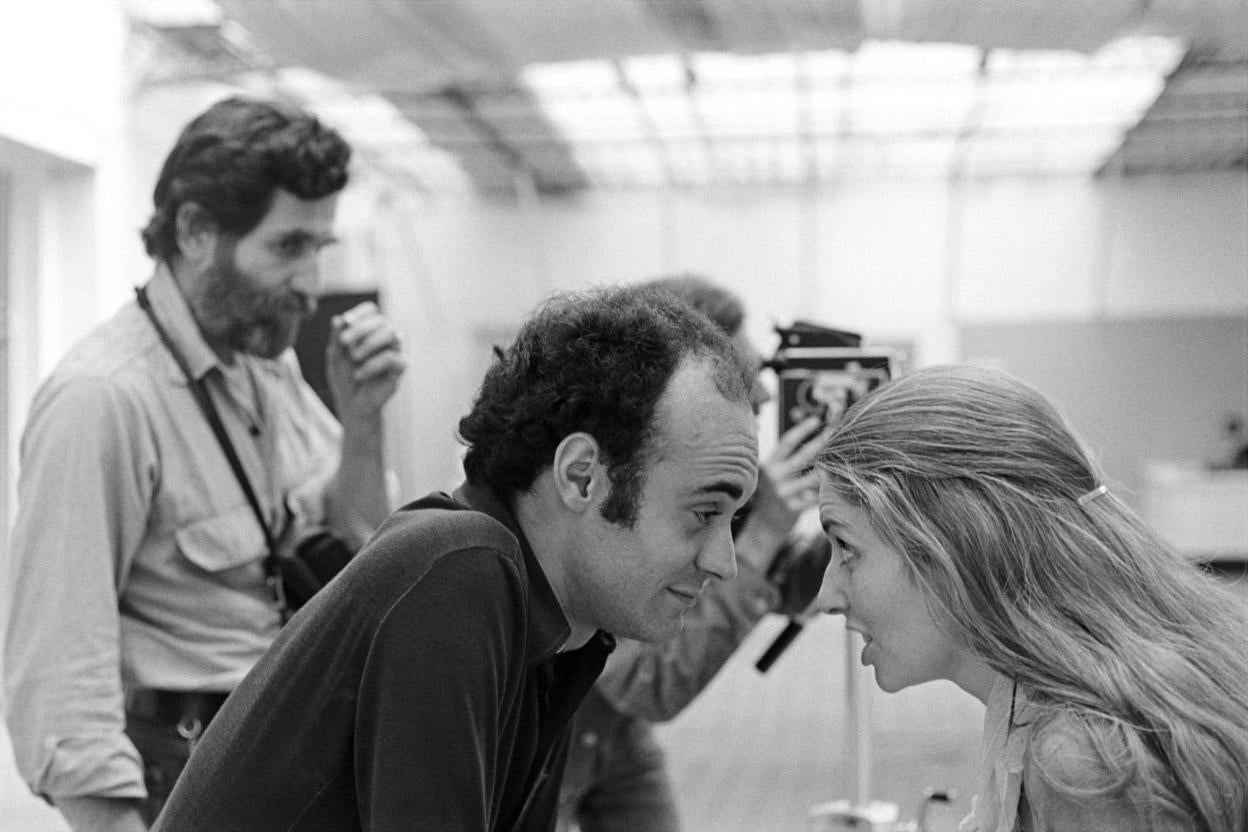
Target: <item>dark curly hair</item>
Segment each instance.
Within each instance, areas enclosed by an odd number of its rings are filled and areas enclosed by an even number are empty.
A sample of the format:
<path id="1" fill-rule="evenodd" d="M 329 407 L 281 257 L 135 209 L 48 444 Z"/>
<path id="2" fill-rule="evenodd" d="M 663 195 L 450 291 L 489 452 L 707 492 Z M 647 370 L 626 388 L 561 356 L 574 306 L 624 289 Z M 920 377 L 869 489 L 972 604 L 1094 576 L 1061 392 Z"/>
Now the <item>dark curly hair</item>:
<path id="1" fill-rule="evenodd" d="M 178 253 L 175 219 L 179 208 L 186 202 L 196 203 L 208 213 L 222 231 L 241 236 L 251 231 L 268 212 L 276 189 L 281 188 L 302 199 L 315 200 L 336 193 L 347 184 L 351 147 L 336 131 L 321 124 L 315 116 L 287 104 L 232 96 L 215 104 L 191 121 L 183 130 L 163 166 L 154 191 L 155 212 L 141 234 L 148 255 L 166 261 Z"/>
<path id="2" fill-rule="evenodd" d="M 603 450 L 612 487 L 601 511 L 606 520 L 630 527 L 636 520 L 645 469 L 654 440 L 653 418 L 657 403 L 678 366 L 688 357 L 709 359 L 717 388 L 730 400 L 746 403 L 748 386 L 726 335 L 705 316 L 667 292 L 639 285 L 558 295 L 548 301 L 524 325 L 513 344 L 506 351 L 498 348 L 469 414 L 459 421 L 458 436 L 468 448 L 463 464 L 469 481 L 488 485 L 505 494 L 528 489 L 543 470 L 550 466 L 555 449 L 566 436 L 581 430 L 594 436 Z"/>

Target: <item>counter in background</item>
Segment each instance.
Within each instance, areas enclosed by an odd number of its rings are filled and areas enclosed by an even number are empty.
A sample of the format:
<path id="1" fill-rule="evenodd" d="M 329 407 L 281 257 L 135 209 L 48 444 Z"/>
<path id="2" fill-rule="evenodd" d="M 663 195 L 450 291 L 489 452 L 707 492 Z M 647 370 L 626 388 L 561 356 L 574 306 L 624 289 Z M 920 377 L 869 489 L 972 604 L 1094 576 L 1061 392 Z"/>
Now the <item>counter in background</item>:
<path id="1" fill-rule="evenodd" d="M 1155 530 L 1181 554 L 1189 559 L 1205 562 L 1230 561 L 1248 561 L 1248 469 L 1210 469 L 1201 463 L 1148 461 L 1144 465 L 1141 498 L 1142 514 Z"/>

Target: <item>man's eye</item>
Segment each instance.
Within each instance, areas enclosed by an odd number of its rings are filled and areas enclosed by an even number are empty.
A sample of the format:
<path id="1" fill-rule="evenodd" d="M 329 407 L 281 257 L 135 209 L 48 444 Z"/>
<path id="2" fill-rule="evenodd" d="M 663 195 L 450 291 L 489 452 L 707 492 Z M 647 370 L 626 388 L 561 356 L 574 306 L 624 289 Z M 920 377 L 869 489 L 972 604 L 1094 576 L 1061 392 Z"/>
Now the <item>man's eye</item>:
<path id="1" fill-rule="evenodd" d="M 708 524 L 712 522 L 715 517 L 720 516 L 721 512 L 717 509 L 704 509 L 700 510 L 694 510 L 695 515 L 701 523 Z"/>
<path id="2" fill-rule="evenodd" d="M 298 238 L 289 238 L 280 241 L 278 244 L 278 250 L 280 254 L 286 257 L 297 257 L 301 256 L 308 251 L 309 243 L 306 239 Z"/>

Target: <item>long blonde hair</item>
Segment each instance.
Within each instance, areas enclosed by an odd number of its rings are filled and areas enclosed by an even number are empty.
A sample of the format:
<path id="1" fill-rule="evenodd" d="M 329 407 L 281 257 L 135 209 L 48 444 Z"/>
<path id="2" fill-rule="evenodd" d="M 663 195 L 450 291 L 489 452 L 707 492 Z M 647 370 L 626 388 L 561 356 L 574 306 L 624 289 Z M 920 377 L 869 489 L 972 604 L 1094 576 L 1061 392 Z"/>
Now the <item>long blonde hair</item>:
<path id="1" fill-rule="evenodd" d="M 1048 716 L 1071 715 L 1097 733 L 1120 783 L 1141 783 L 1154 801 L 1150 812 L 1170 811 L 1197 818 L 1212 832 L 1243 832 L 1248 811 L 1248 605 L 1166 547 L 1112 491 L 1081 503 L 1078 499 L 1105 484 L 1093 461 L 1053 406 L 1035 389 L 1005 373 L 969 367 L 933 367 L 904 376 L 863 399 L 844 416 L 816 464 L 841 498 L 866 510 L 878 534 L 901 553 L 913 580 L 925 590 L 937 619 L 1000 673 L 1014 680 Z"/>

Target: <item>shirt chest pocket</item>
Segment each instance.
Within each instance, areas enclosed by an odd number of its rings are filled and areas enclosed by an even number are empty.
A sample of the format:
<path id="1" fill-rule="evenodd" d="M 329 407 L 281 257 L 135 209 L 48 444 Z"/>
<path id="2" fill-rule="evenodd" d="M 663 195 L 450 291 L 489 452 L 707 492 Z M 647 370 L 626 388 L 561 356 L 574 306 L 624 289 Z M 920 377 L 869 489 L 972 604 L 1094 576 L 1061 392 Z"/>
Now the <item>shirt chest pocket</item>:
<path id="1" fill-rule="evenodd" d="M 239 567 L 258 565 L 268 553 L 263 533 L 254 514 L 248 505 L 244 504 L 236 509 L 185 525 L 175 532 L 175 539 L 180 550 L 192 564 L 210 573 L 222 573 Z"/>

